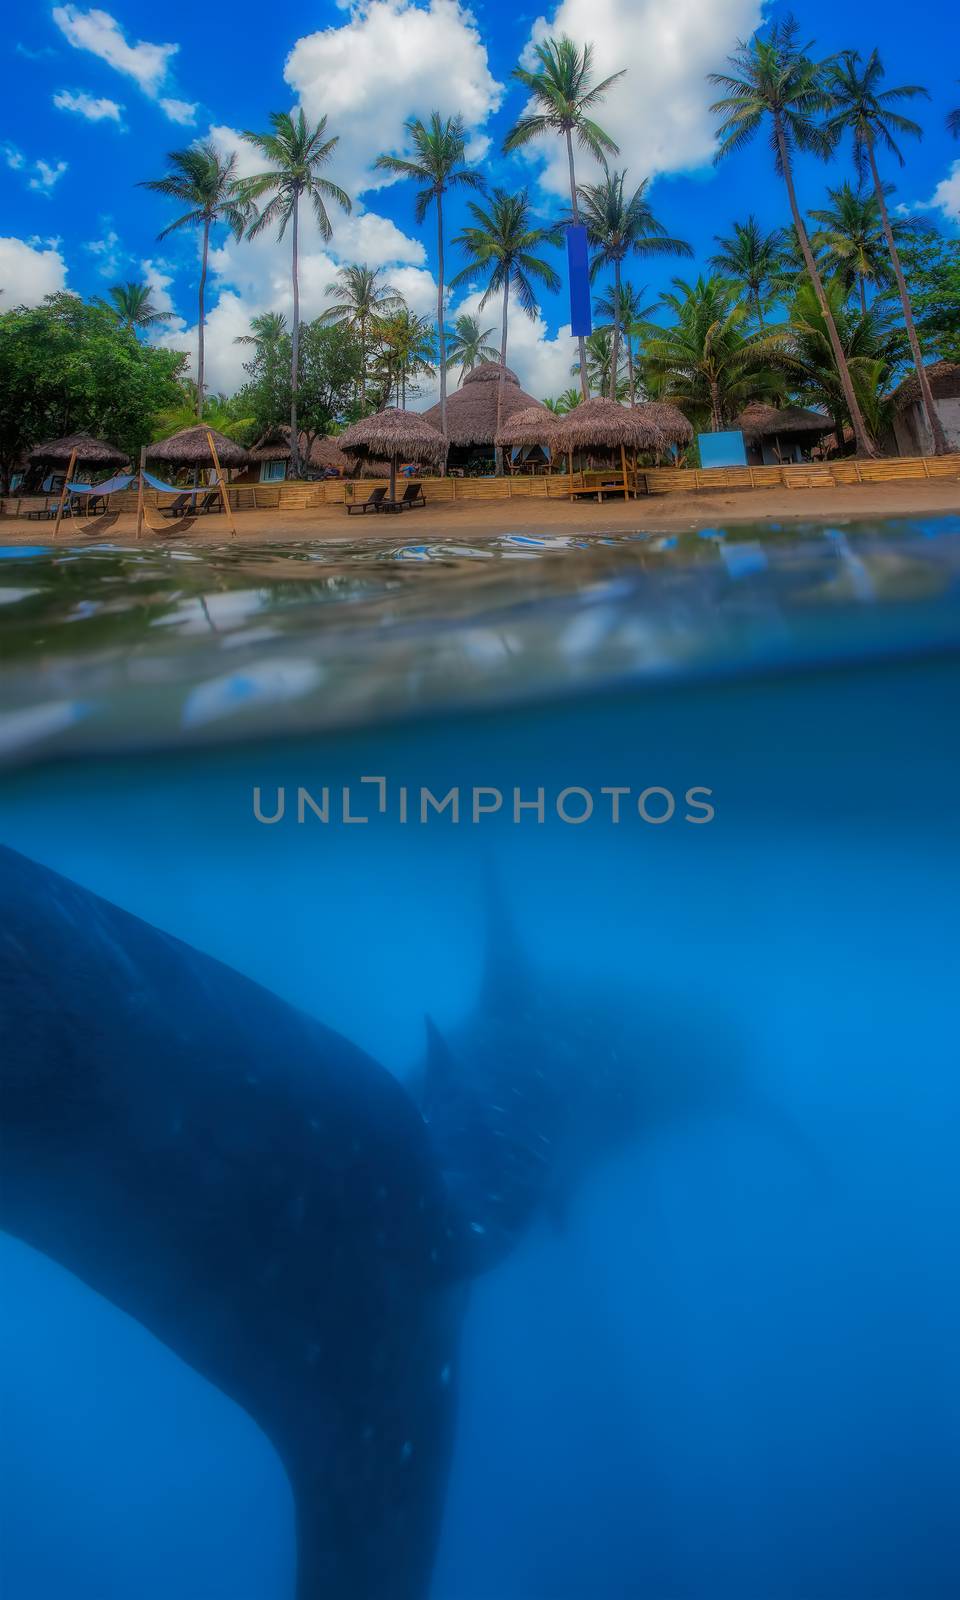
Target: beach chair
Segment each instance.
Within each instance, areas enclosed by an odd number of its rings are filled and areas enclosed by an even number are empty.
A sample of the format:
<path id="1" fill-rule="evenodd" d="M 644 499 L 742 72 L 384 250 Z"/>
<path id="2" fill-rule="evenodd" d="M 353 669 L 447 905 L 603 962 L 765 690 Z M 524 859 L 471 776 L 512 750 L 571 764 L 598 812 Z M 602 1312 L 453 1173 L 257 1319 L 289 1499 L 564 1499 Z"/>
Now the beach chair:
<path id="1" fill-rule="evenodd" d="M 426 502 L 422 485 L 418 484 L 408 484 L 401 499 L 396 503 L 399 509 L 411 509 L 415 506 L 425 506 Z"/>
<path id="2" fill-rule="evenodd" d="M 177 496 L 175 500 L 168 506 L 161 509 L 161 515 L 171 518 L 185 516 L 191 508 L 193 500 L 193 496 L 187 492 Z"/>
<path id="3" fill-rule="evenodd" d="M 223 511 L 223 506 L 222 498 L 218 488 L 205 495 L 197 506 L 197 514 Z"/>
<path id="4" fill-rule="evenodd" d="M 366 501 L 347 503 L 347 511 L 348 515 L 358 511 L 364 514 L 372 508 L 375 512 L 380 511 L 384 504 L 387 491 L 386 487 L 381 486 L 373 489 Z"/>

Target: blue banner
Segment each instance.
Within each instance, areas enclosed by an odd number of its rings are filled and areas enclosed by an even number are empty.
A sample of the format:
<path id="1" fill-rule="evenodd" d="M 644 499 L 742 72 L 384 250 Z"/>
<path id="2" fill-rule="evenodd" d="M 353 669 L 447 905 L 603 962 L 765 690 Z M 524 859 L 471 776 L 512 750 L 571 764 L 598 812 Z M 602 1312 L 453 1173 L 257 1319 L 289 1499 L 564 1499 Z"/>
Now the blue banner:
<path id="1" fill-rule="evenodd" d="M 571 328 L 574 336 L 589 336 L 592 331 L 591 300 L 589 277 L 587 230 L 583 225 L 575 224 L 569 226 L 566 231 L 570 298 Z"/>

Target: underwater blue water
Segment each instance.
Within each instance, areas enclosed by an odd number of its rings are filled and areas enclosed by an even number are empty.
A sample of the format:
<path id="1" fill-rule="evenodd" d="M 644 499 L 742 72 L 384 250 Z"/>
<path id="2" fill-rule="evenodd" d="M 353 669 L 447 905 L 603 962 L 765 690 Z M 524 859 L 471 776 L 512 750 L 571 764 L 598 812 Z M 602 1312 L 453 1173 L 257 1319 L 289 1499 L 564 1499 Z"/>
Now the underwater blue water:
<path id="1" fill-rule="evenodd" d="M 473 1283 L 458 1362 L 459 1420 L 431 1600 L 946 1600 L 959 1592 L 960 1376 L 957 964 L 958 848 L 957 656 L 946 649 L 675 681 L 661 677 L 530 704 L 438 711 L 402 721 L 204 748 L 96 755 L 7 771 L 0 800 L 0 840 L 251 976 L 355 1040 L 403 1079 L 421 1054 L 425 1012 L 452 1033 L 475 1006 L 485 938 L 484 884 L 495 870 L 542 994 L 556 996 L 557 1036 L 544 1021 L 544 1061 L 559 1047 L 573 1006 L 599 1053 L 615 1021 L 633 1069 L 653 1088 L 702 1065 L 717 1095 L 691 1095 L 638 1130 L 583 1125 L 571 1195 L 555 1216 L 539 1218 L 506 1260 Z M 25 1245 L 2 1239 L 3 1600 L 289 1600 L 295 1541 L 289 1491 L 275 1452 L 250 1419 L 122 1313 Z M 500 790 L 500 812 L 420 823 L 413 795 Z M 637 816 L 636 794 L 653 787 L 676 796 L 676 814 L 662 824 Z M 570 787 L 595 802 L 587 821 L 562 821 L 554 797 Z M 317 797 L 332 792 L 332 821 L 295 817 L 297 787 Z M 689 788 L 710 790 L 711 822 L 684 821 Z M 275 825 L 255 820 L 252 788 L 269 814 L 283 785 L 288 811 Z M 533 800 L 542 786 L 545 813 L 511 818 L 513 790 Z M 385 776 L 388 811 L 381 815 L 362 775 Z M 345 785 L 366 824 L 344 823 L 339 798 Z M 604 787 L 630 789 L 616 825 Z M 597 1065 L 578 1043 L 586 1082 Z"/>

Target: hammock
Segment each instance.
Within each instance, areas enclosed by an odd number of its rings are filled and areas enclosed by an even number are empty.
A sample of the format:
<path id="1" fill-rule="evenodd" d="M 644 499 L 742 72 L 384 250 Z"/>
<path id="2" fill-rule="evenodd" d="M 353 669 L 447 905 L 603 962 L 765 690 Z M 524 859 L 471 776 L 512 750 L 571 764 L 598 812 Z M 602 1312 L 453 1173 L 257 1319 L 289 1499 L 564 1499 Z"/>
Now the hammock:
<path id="1" fill-rule="evenodd" d="M 144 470 L 143 475 L 144 481 L 158 491 L 173 494 L 177 496 L 190 495 L 190 496 L 203 495 L 217 491 L 218 485 L 204 484 L 194 488 L 186 488 L 169 484 L 155 477 Z"/>
<path id="2" fill-rule="evenodd" d="M 135 474 L 126 475 L 122 474 L 98 484 L 88 484 L 71 482 L 66 485 L 67 493 L 83 496 L 103 496 L 126 489 L 135 479 Z"/>

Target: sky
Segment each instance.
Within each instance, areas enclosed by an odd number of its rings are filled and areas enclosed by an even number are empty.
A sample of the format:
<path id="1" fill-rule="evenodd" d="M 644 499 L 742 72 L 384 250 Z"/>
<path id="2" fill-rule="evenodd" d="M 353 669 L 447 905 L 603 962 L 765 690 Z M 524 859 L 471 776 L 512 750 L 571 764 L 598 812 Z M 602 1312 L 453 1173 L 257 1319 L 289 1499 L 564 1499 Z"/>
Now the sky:
<path id="1" fill-rule="evenodd" d="M 22 4 L 6 30 L 8 61 L 0 138 L 0 283 L 4 305 L 33 304 L 62 287 L 90 297 L 126 279 L 149 280 L 155 304 L 176 314 L 156 341 L 183 350 L 196 346 L 198 235 L 186 229 L 158 242 L 157 233 L 178 214 L 137 182 L 164 175 L 166 153 L 203 137 L 237 154 L 241 174 L 263 167 L 240 133 L 266 128 L 269 112 L 301 106 L 313 121 L 325 114 L 339 144 L 326 173 L 354 197 L 351 216 L 333 215 L 334 239 L 326 246 L 307 220 L 301 269 L 302 313 L 317 316 L 339 263 L 360 260 L 380 266 L 418 315 L 435 314 L 437 257 L 435 214 L 416 225 L 413 186 L 373 171 L 379 153 L 407 151 L 404 122 L 412 116 L 463 114 L 470 158 L 491 185 L 527 189 L 544 222 L 563 209 L 567 178 L 560 141 L 545 140 L 510 158 L 501 155 L 502 140 L 526 101 L 511 72 L 536 41 L 554 32 L 593 42 L 600 75 L 627 68 L 597 116 L 617 141 L 630 188 L 649 175 L 654 208 L 670 234 L 688 240 L 697 259 L 632 262 L 627 276 L 654 301 L 675 274 L 694 276 L 732 223 L 753 210 L 767 228 L 787 221 L 786 199 L 764 142 L 714 168 L 713 92 L 704 77 L 766 18 L 782 16 L 787 8 L 744 0 L 567 0 L 543 14 L 494 0 L 467 6 L 456 0 L 291 0 L 276 17 L 248 0 L 210 0 L 202 7 L 173 0 L 161 10 L 138 0 L 108 0 L 111 10 L 69 4 Z M 959 59 L 936 45 L 950 37 L 953 0 L 927 0 L 922 27 L 909 28 L 902 3 L 805 0 L 792 8 L 818 51 L 879 48 L 891 83 L 924 84 L 931 100 L 914 103 L 925 137 L 906 144 L 907 167 L 884 171 L 897 185 L 895 203 L 930 215 L 951 237 L 960 233 L 960 144 L 945 131 L 945 115 L 960 102 Z M 242 383 L 246 350 L 234 342 L 258 312 L 291 307 L 289 239 L 237 243 L 221 229 L 214 239 L 207 298 L 207 386 L 230 393 Z M 568 388 L 574 352 L 565 289 L 545 296 L 534 321 L 515 308 L 510 317 L 508 362 L 538 398 Z M 822 205 L 826 187 L 851 174 L 845 148 L 828 168 L 809 158 L 798 163 L 798 189 L 805 208 Z M 480 294 L 467 283 L 450 299 L 450 316 L 476 309 Z M 467 219 L 464 200 L 452 199 L 447 208 L 448 240 Z M 592 182 L 598 170 L 586 155 L 579 157 L 578 179 Z M 484 311 L 481 325 L 499 330 L 499 304 Z M 448 244 L 448 276 L 464 263 Z M 435 393 L 426 387 L 414 405 L 430 404 Z"/>

